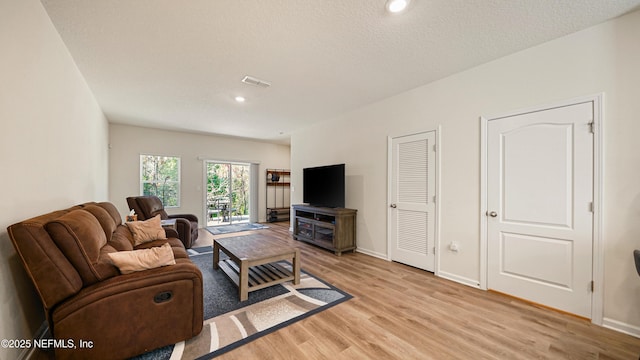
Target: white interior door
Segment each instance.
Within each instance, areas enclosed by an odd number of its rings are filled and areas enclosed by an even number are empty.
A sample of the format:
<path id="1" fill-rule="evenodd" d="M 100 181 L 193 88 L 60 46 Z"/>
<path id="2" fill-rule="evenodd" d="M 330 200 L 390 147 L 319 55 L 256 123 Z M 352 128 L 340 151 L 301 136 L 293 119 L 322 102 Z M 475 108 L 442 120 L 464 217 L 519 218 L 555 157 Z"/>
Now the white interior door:
<path id="1" fill-rule="evenodd" d="M 435 168 L 435 131 L 395 138 L 391 139 L 390 154 L 390 198 L 389 219 L 390 229 L 389 233 L 390 255 L 391 260 L 399 262 L 430 271 L 434 271 L 435 267 Z"/>
<path id="2" fill-rule="evenodd" d="M 487 274 L 488 288 L 585 317 L 591 318 L 593 266 L 593 136 L 590 125 L 594 118 L 593 102 L 586 102 L 567 106 L 531 112 L 487 121 L 487 241 L 488 251 Z"/>

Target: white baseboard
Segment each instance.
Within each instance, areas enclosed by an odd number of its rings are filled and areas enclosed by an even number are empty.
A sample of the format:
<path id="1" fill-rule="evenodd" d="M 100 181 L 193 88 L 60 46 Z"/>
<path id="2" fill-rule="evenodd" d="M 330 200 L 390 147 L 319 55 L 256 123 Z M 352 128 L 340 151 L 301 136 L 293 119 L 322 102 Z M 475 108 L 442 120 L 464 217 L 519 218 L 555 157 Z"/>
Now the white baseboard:
<path id="1" fill-rule="evenodd" d="M 480 287 L 479 281 L 474 279 L 471 279 L 463 277 L 453 274 L 442 271 L 437 271 L 436 276 L 452 281 L 468 286 L 479 289 Z"/>
<path id="2" fill-rule="evenodd" d="M 363 254 L 378 258 L 389 261 L 387 254 L 384 254 L 361 248 L 356 248 L 356 250 L 355 251 Z"/>
<path id="3" fill-rule="evenodd" d="M 640 327 L 604 317 L 603 319 L 602 326 L 616 331 L 640 338 Z"/>

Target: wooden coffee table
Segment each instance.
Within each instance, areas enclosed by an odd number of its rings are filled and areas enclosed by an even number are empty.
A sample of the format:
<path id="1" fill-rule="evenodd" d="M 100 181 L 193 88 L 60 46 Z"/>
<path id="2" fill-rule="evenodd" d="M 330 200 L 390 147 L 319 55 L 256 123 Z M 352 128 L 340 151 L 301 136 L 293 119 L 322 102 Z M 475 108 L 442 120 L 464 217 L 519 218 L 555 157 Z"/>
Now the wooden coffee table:
<path id="1" fill-rule="evenodd" d="M 214 238 L 213 253 L 213 269 L 220 269 L 238 286 L 240 302 L 248 299 L 248 293 L 257 290 L 283 282 L 290 281 L 298 285 L 300 281 L 300 254 L 297 248 L 274 244 L 273 238 L 262 234 L 250 234 L 250 235 L 230 237 L 219 239 Z M 292 264 L 292 272 L 276 262 L 288 259 Z M 224 252 L 230 259 L 220 261 L 220 251 Z"/>

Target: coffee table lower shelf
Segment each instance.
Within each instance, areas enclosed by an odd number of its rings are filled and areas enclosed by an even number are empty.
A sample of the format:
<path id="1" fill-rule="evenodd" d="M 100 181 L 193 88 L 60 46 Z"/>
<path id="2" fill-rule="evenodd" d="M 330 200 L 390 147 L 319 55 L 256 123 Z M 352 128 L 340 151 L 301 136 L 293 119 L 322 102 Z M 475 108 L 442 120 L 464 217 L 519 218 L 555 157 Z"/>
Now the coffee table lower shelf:
<path id="1" fill-rule="evenodd" d="M 294 281 L 295 277 L 293 272 L 276 263 L 270 263 L 249 267 L 247 286 L 247 292 L 253 291 L 288 281 Z M 240 288 L 242 287 L 240 281 L 240 269 L 236 263 L 229 259 L 219 261 L 218 265 L 228 278 Z"/>

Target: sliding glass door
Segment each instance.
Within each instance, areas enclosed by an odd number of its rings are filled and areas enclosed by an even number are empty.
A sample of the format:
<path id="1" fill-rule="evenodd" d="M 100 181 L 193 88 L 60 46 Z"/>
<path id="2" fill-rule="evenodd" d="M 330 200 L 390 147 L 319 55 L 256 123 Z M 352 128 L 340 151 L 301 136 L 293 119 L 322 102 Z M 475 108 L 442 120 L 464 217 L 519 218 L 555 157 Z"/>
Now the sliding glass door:
<path id="1" fill-rule="evenodd" d="M 206 197 L 207 226 L 227 225 L 236 223 L 249 222 L 250 214 L 250 194 L 251 190 L 250 181 L 250 172 L 251 166 L 247 164 L 223 162 L 206 161 L 206 182 L 207 186 Z"/>

